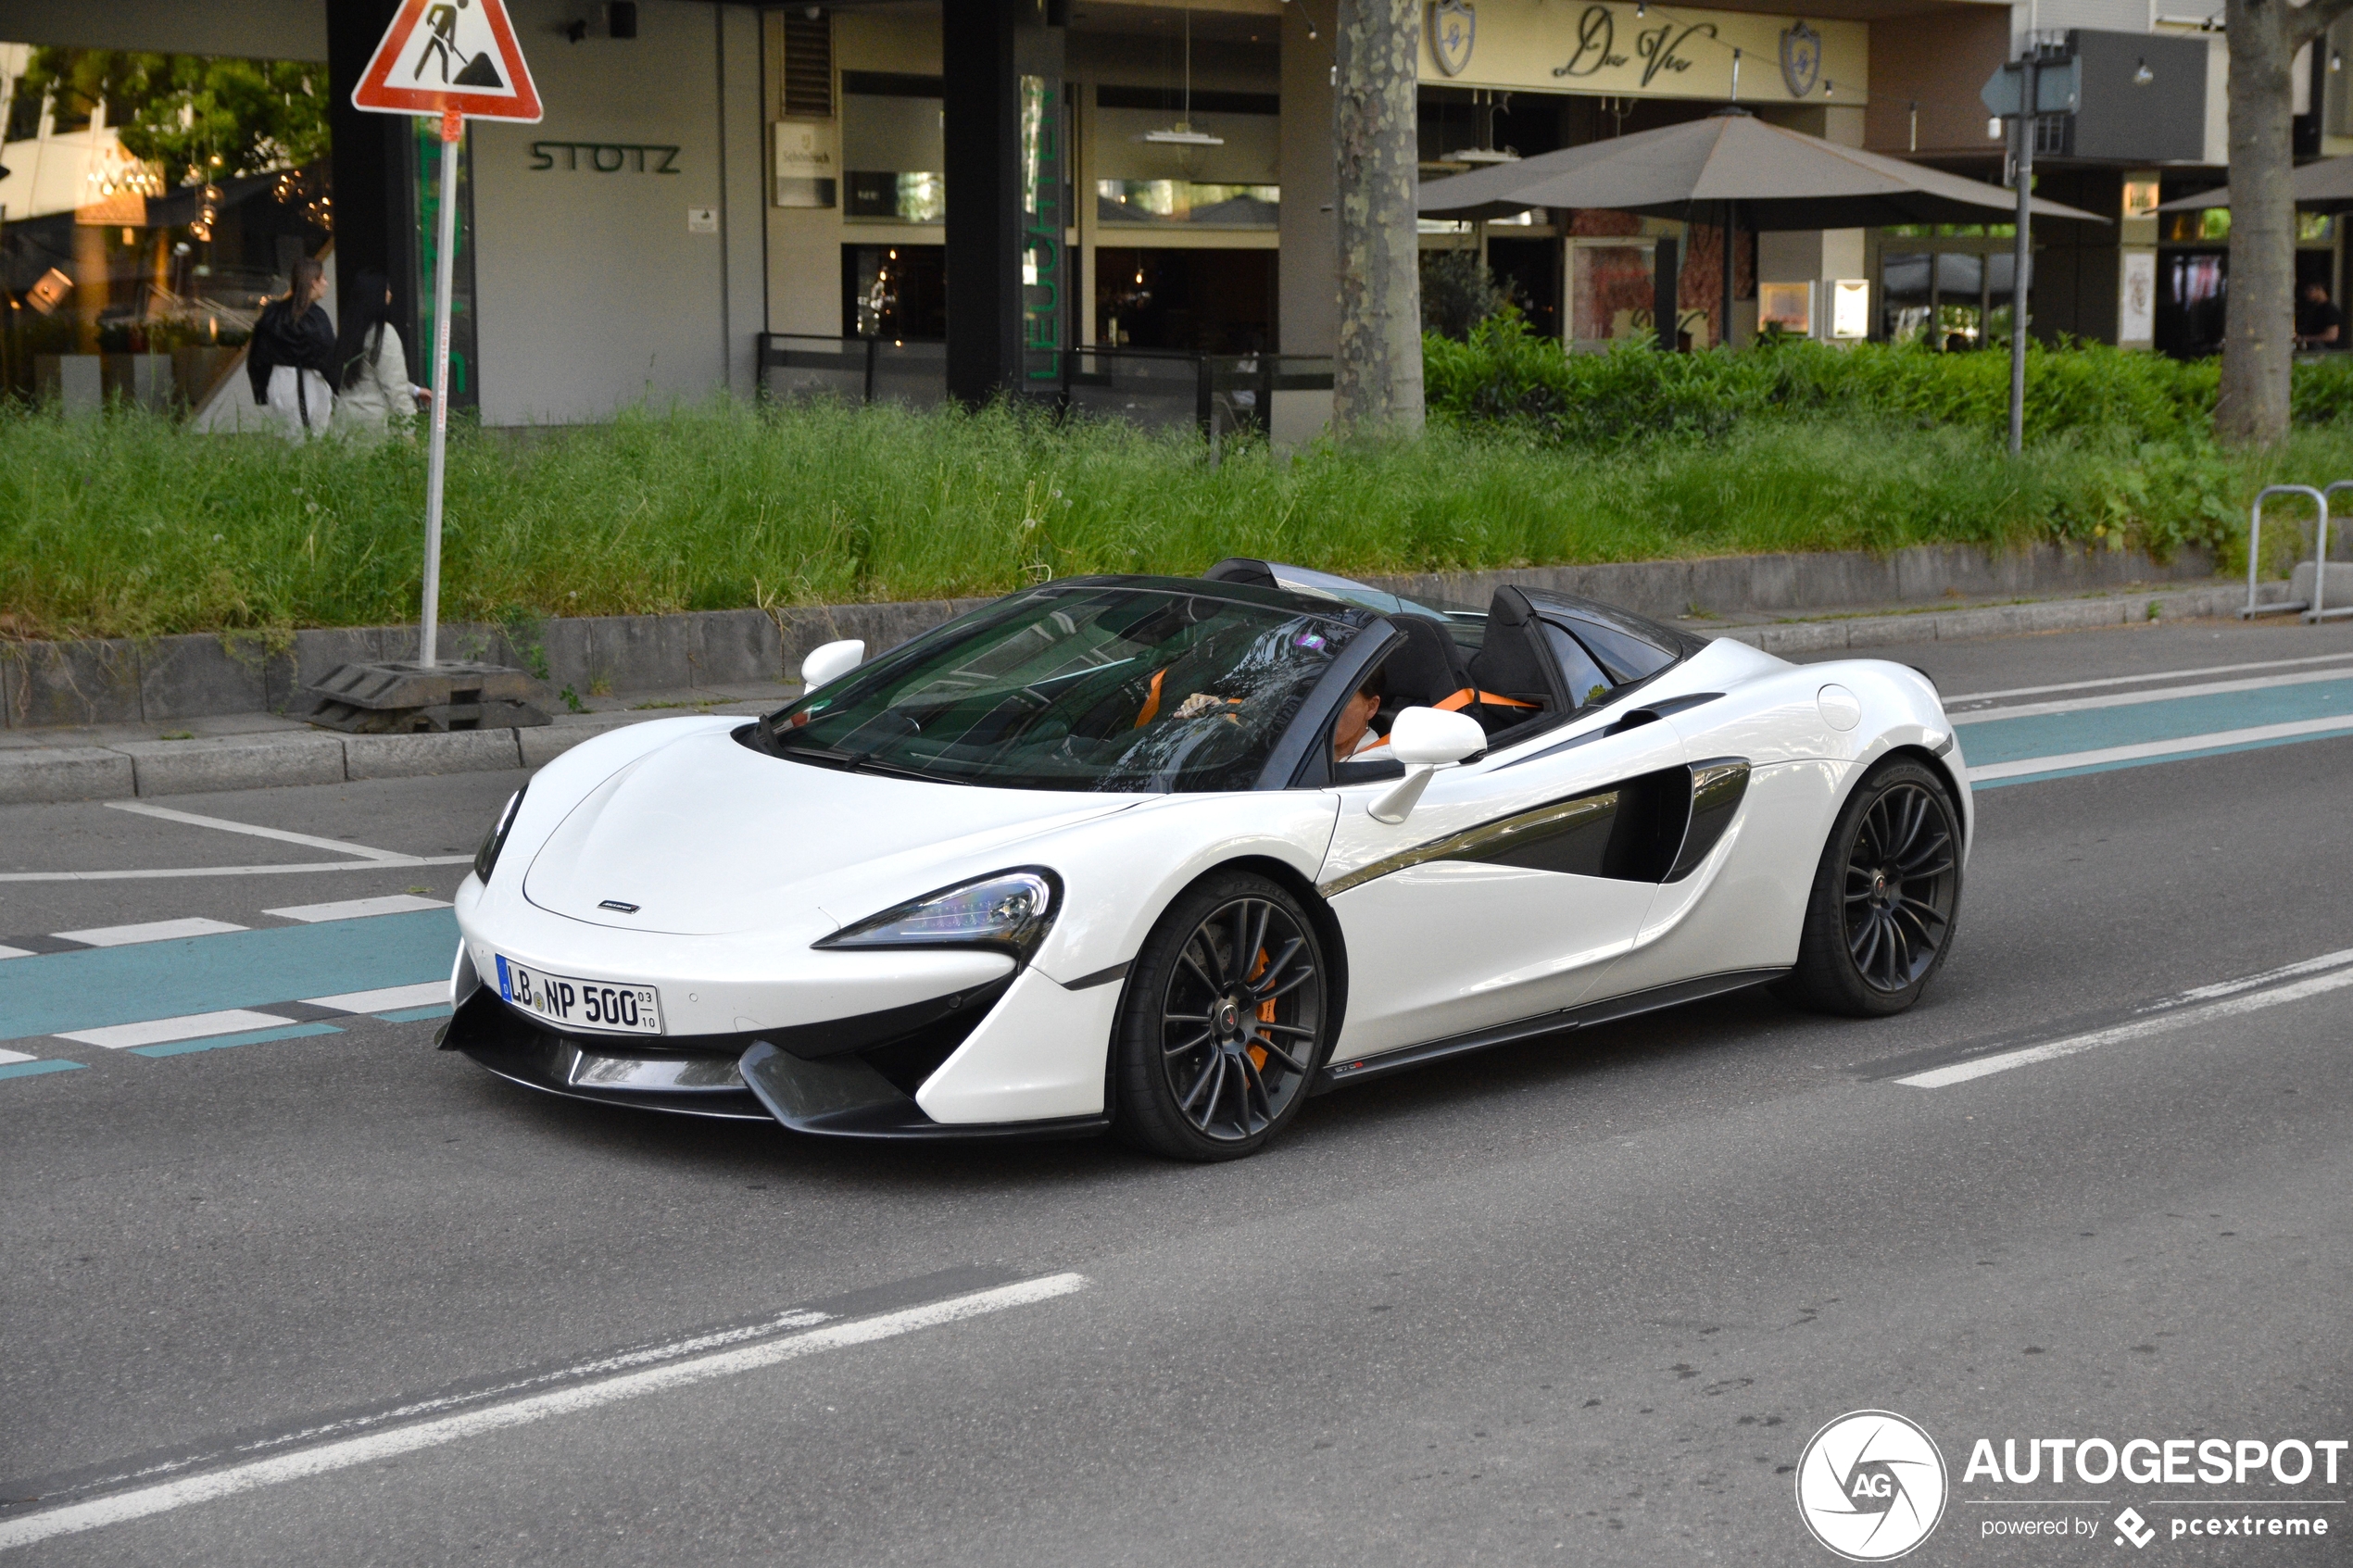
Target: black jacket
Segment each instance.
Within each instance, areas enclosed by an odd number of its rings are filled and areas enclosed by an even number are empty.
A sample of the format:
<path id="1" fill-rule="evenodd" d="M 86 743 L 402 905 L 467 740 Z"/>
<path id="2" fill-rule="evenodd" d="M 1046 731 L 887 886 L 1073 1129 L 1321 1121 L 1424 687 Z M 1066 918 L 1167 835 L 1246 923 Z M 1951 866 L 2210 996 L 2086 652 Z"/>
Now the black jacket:
<path id="1" fill-rule="evenodd" d="M 297 319 L 286 300 L 274 300 L 266 307 L 256 324 L 248 351 L 247 369 L 256 404 L 266 402 L 271 371 L 281 365 L 333 376 L 335 338 L 334 330 L 323 307 L 313 304 Z"/>

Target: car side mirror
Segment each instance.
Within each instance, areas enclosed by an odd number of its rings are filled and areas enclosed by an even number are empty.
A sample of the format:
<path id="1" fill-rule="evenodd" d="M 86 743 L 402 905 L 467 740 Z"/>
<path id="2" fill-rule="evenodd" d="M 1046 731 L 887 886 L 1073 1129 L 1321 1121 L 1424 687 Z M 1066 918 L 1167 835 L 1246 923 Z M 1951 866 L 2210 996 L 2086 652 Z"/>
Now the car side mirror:
<path id="1" fill-rule="evenodd" d="M 1389 748 L 1392 756 L 1408 768 L 1406 778 L 1367 805 L 1367 811 L 1375 820 L 1392 824 L 1406 821 L 1438 768 L 1455 765 L 1484 751 L 1488 741 L 1483 728 L 1466 714 L 1425 707 L 1408 707 L 1400 712 L 1390 727 Z"/>
<path id="2" fill-rule="evenodd" d="M 805 657 L 800 668 L 800 678 L 805 690 L 813 690 L 833 681 L 857 668 L 864 660 L 866 645 L 861 638 L 831 642 L 821 646 Z"/>

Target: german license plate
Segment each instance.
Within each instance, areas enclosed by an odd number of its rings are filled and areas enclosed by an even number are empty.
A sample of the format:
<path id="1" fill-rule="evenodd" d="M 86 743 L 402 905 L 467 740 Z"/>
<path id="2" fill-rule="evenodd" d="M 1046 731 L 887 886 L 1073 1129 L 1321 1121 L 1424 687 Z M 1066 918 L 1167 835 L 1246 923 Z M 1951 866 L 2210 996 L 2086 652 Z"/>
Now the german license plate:
<path id="1" fill-rule="evenodd" d="M 561 1027 L 624 1034 L 662 1035 L 656 987 L 652 986 L 552 974 L 532 969 L 501 956 L 496 956 L 497 979 L 502 999 Z"/>

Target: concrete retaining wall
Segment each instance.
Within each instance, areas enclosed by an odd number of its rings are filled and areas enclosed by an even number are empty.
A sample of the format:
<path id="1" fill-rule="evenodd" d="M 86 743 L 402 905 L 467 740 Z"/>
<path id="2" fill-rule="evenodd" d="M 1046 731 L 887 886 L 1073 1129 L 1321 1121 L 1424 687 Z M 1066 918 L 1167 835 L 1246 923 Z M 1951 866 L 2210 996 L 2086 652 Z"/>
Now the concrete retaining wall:
<path id="1" fill-rule="evenodd" d="M 1399 595 L 1482 606 L 1506 580 L 1580 594 L 1655 616 L 1821 611 L 1935 601 L 1944 597 L 2081 593 L 2211 577 L 2213 560 L 2194 549 L 2161 566 L 2138 551 L 2078 550 L 2047 546 L 1994 557 L 1968 546 L 1919 546 L 1882 557 L 1862 552 L 1754 556 L 1366 579 Z M 614 617 L 561 618 L 502 626 L 456 624 L 442 629 L 445 655 L 521 666 L 543 676 L 551 696 L 568 686 L 581 695 L 687 689 L 791 679 L 805 654 L 828 640 L 859 636 L 876 653 L 988 601 L 956 599 Z M 126 722 L 152 723 L 237 713 L 289 711 L 302 687 L 341 662 L 414 658 L 415 627 L 368 627 L 300 631 L 278 646 L 252 634 L 203 634 L 67 643 L 30 642 L 0 646 L 0 725 L 14 729 Z"/>

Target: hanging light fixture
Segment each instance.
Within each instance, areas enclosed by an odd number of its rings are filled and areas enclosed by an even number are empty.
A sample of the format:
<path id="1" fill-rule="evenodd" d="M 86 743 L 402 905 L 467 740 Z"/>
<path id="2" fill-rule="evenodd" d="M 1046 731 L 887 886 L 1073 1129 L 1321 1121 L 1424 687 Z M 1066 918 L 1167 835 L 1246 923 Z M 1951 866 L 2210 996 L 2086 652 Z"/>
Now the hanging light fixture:
<path id="1" fill-rule="evenodd" d="M 1491 91 L 1473 89 L 1474 112 L 1483 91 L 1490 111 L 1483 145 L 1462 149 L 1444 155 L 1444 161 L 1477 166 L 1492 166 L 1519 160 L 1520 155 L 1506 148 L 1501 150 L 1494 145 L 1493 119 L 1495 94 Z M 1503 112 L 1508 114 L 1509 94 L 1504 94 Z"/>
<path id="2" fill-rule="evenodd" d="M 1183 75 L 1183 106 L 1179 119 L 1171 127 L 1146 132 L 1136 139 L 1148 144 L 1195 146 L 1224 145 L 1224 137 L 1192 129 L 1189 119 L 1190 82 L 1190 9 L 1188 2 L 1184 10 Z"/>

